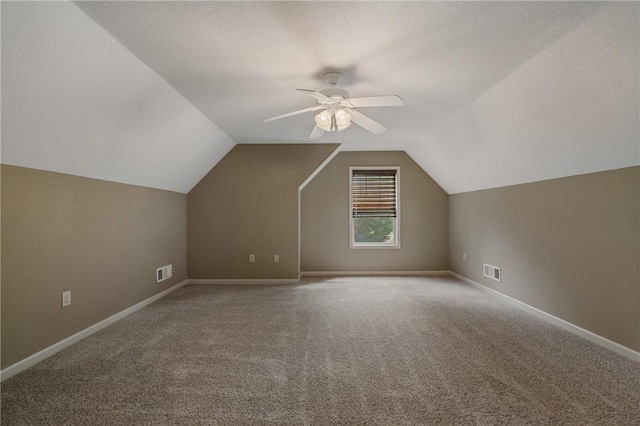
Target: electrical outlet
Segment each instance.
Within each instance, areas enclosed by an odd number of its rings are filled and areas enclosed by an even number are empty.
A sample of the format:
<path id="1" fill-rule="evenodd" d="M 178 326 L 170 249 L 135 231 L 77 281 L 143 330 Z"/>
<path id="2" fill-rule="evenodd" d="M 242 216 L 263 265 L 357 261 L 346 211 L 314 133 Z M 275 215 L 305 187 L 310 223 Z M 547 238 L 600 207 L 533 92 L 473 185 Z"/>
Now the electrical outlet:
<path id="1" fill-rule="evenodd" d="M 254 263 L 255 261 L 255 254 L 249 254 L 249 261 L 250 263 Z"/>
<path id="2" fill-rule="evenodd" d="M 63 308 L 69 306 L 71 303 L 71 291 L 67 291 L 62 293 L 62 306 Z"/>
<path id="3" fill-rule="evenodd" d="M 279 261 L 279 256 L 280 255 L 276 254 L 274 256 L 274 263 L 278 263 Z"/>
<path id="4" fill-rule="evenodd" d="M 468 254 L 464 253 L 462 255 L 462 260 L 465 261 L 467 260 L 467 255 Z"/>

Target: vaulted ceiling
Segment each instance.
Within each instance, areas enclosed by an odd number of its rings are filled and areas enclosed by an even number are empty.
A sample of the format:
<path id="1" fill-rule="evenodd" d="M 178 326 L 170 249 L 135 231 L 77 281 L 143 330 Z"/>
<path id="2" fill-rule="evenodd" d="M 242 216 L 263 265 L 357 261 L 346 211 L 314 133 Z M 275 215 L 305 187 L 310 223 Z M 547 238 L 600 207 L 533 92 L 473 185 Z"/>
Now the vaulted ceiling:
<path id="1" fill-rule="evenodd" d="M 405 150 L 449 193 L 496 187 L 640 164 L 639 29 L 640 4 L 583 2 L 127 2 L 9 3 L 2 3 L 2 162 L 186 192 L 236 143 L 295 143 L 340 142 L 342 150 Z M 319 75 L 330 68 L 344 73 L 339 85 L 355 97 L 398 93 L 405 101 L 405 106 L 360 110 L 389 128 L 377 137 L 356 126 L 311 141 L 312 112 L 264 124 L 263 118 L 315 105 L 314 101 L 294 89 L 325 89 Z"/>

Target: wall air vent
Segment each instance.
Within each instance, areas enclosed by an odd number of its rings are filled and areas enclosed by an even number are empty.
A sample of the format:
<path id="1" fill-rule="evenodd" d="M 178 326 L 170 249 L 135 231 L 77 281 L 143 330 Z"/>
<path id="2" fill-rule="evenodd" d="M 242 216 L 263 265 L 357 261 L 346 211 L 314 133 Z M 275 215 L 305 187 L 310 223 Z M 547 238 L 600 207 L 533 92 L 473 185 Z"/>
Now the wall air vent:
<path id="1" fill-rule="evenodd" d="M 156 277 L 157 283 L 163 281 L 172 277 L 172 264 L 170 264 L 157 269 L 156 272 Z"/>
<path id="2" fill-rule="evenodd" d="M 483 263 L 483 275 L 486 277 L 499 282 L 501 281 L 501 268 L 491 265 L 485 263 L 484 265 Z"/>

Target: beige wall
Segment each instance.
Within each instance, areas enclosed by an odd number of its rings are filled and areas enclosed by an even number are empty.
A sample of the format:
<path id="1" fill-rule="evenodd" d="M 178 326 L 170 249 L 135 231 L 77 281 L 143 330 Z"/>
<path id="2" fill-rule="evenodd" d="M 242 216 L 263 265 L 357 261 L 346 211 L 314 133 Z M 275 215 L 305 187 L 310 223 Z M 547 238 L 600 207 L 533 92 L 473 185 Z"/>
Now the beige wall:
<path id="1" fill-rule="evenodd" d="M 640 350 L 640 223 L 640 167 L 616 170 L 450 196 L 450 263 L 453 271 L 560 318 L 635 350 Z M 482 262 L 502 267 L 503 281 L 499 283 L 482 277 Z M 463 251 L 468 256 L 466 262 L 461 259 Z"/>
<path id="2" fill-rule="evenodd" d="M 301 271 L 428 271 L 448 269 L 448 195 L 404 152 L 358 152 L 340 152 L 302 191 L 302 218 Z M 401 232 L 401 249 L 349 249 L 349 166 L 400 166 Z"/>
<path id="3" fill-rule="evenodd" d="M 310 145 L 237 145 L 188 195 L 18 167 L 2 165 L 1 195 L 2 289 L 2 369 L 187 278 L 187 251 L 190 278 L 297 278 L 298 232 L 298 187 L 338 146 L 330 144 Z M 405 152 L 341 152 L 301 191 L 302 271 L 408 271 L 449 269 L 549 313 L 633 349 L 640 350 L 640 167 L 625 169 L 448 196 Z M 401 166 L 402 249 L 398 250 L 349 250 L 348 229 L 348 166 Z M 482 262 L 503 267 L 503 283 L 497 283 L 482 277 Z M 172 262 L 175 277 L 156 285 L 155 268 Z M 72 305 L 64 309 L 59 305 L 62 291 L 72 290 Z M 256 253 L 256 263 L 248 263 L 248 253 Z M 281 263 L 273 263 L 273 254 L 280 254 Z"/>
<path id="4" fill-rule="evenodd" d="M 298 188 L 338 146 L 334 144 L 241 145 L 235 147 L 188 193 L 188 257 L 189 279 L 298 279 Z M 255 263 L 248 263 L 248 257 L 251 252 L 257 257 Z M 273 263 L 274 254 L 280 255 L 280 263 Z"/>
<path id="5" fill-rule="evenodd" d="M 186 279 L 186 195 L 178 193 L 24 168 L 2 165 L 1 197 L 2 255 L 1 265 L 2 277 L 2 369 Z M 173 278 L 157 284 L 155 280 L 155 268 L 173 263 Z M 72 305 L 61 309 L 61 292 L 72 291 Z"/>

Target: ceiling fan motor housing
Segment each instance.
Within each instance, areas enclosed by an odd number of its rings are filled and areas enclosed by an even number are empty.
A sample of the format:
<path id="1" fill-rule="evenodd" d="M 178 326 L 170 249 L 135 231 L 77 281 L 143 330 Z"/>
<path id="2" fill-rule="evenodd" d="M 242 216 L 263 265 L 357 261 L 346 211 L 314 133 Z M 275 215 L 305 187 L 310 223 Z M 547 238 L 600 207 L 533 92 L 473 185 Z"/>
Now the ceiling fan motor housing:
<path id="1" fill-rule="evenodd" d="M 324 89 L 319 92 L 320 93 L 328 97 L 337 102 L 338 102 L 344 99 L 348 99 L 349 95 L 349 93 L 345 90 L 333 87 L 333 88 Z"/>

